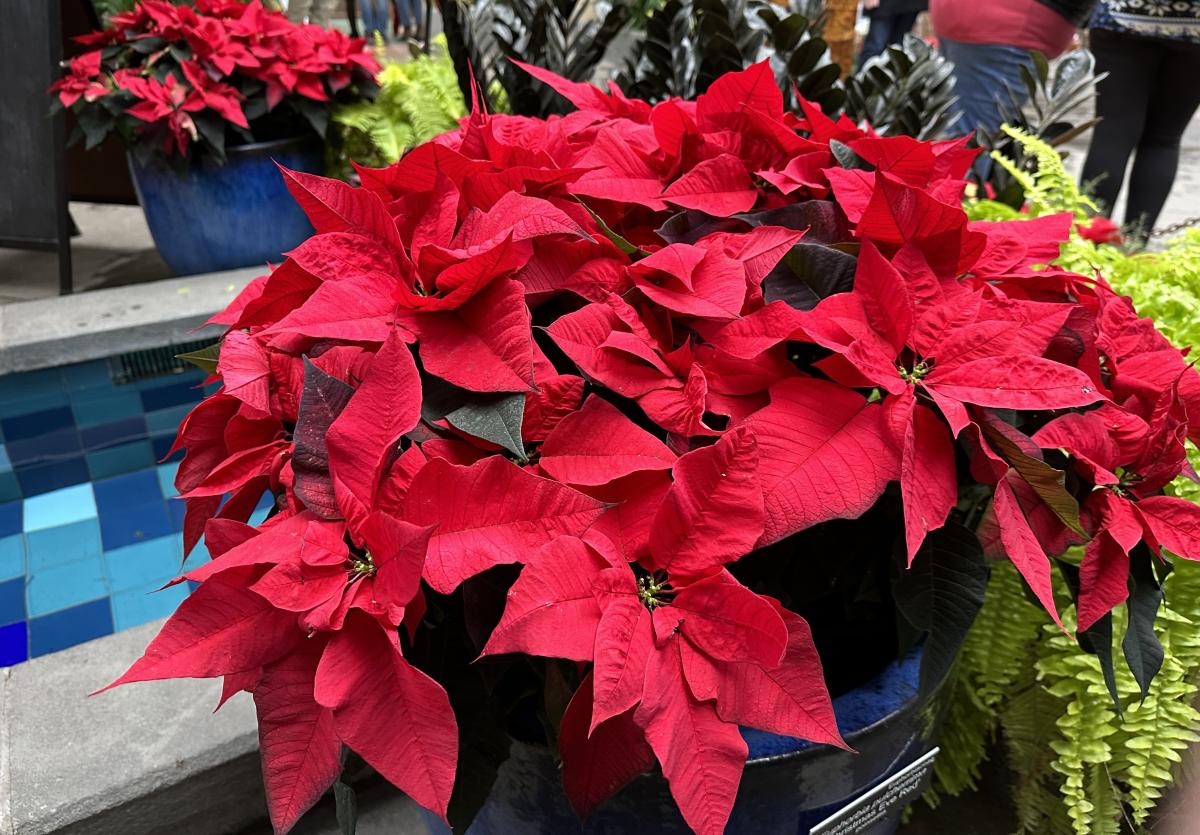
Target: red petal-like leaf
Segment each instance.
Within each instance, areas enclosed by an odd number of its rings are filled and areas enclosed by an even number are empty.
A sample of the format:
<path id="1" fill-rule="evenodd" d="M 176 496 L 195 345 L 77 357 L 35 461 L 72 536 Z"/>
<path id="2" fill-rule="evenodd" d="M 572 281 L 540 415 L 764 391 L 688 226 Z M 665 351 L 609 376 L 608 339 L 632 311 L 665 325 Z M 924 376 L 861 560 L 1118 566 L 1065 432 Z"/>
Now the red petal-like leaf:
<path id="1" fill-rule="evenodd" d="M 751 551 L 762 534 L 764 521 L 763 497 L 757 474 L 759 459 L 757 439 L 750 428 L 744 426 L 726 433 L 714 445 L 689 452 L 674 464 L 674 481 L 655 517 L 650 536 L 650 549 L 657 565 L 676 575 L 696 574 L 737 559 Z"/>
<path id="2" fill-rule="evenodd" d="M 668 187 L 661 196 L 664 200 L 683 207 L 698 210 L 717 217 L 726 217 L 751 210 L 757 200 L 758 195 L 742 162 L 731 154 L 722 154 L 698 164 Z"/>
<path id="3" fill-rule="evenodd" d="M 1188 500 L 1165 496 L 1152 496 L 1137 502 L 1136 508 L 1159 543 L 1176 555 L 1191 560 L 1200 560 L 1200 508 Z"/>
<path id="4" fill-rule="evenodd" d="M 301 645 L 301 649 L 265 667 L 253 694 L 258 717 L 258 726 L 264 783 L 272 824 L 277 835 L 284 835 L 336 780 L 341 770 L 340 755 L 341 744 L 334 732 L 332 714 L 313 699 L 314 679 L 322 646 L 314 640 Z"/>
<path id="5" fill-rule="evenodd" d="M 660 618 L 682 616 L 680 632 L 709 657 L 722 661 L 749 661 L 774 669 L 780 662 L 787 647 L 788 631 L 781 617 L 769 601 L 745 588 L 727 573 L 723 573 L 688 585 L 680 590 L 671 605 L 654 610 L 656 625 Z"/>
<path id="6" fill-rule="evenodd" d="M 390 782 L 417 802 L 445 820 L 456 771 L 458 748 L 457 726 L 447 695 L 439 684 L 412 666 L 401 655 L 397 635 L 363 614 L 351 611 L 344 628 L 331 638 L 318 666 L 315 683 L 315 701 L 332 710 L 338 737 Z"/>
<path id="7" fill-rule="evenodd" d="M 600 502 L 552 480 L 532 475 L 502 457 L 490 457 L 469 467 L 456 466 L 442 459 L 433 459 L 416 475 L 406 497 L 406 520 L 421 526 L 437 525 L 429 545 L 424 577 L 436 591 L 448 594 L 464 580 L 494 565 L 519 562 L 559 535 L 577 536 L 583 533 L 605 508 Z"/>
<path id="8" fill-rule="evenodd" d="M 546 439 L 541 450 L 540 466 L 555 479 L 566 483 L 582 485 L 602 485 L 635 472 L 670 469 L 677 458 L 665 444 L 635 424 L 605 399 L 592 395 L 579 411 L 564 418 Z"/>
<path id="9" fill-rule="evenodd" d="M 1007 479 L 1001 479 L 996 486 L 993 509 L 1000 532 L 1001 544 L 1006 553 L 1037 598 L 1056 623 L 1061 624 L 1054 598 L 1050 562 L 1032 530 Z"/>
<path id="10" fill-rule="evenodd" d="M 900 461 L 896 446 L 885 426 L 883 410 L 855 392 L 833 383 L 803 377 L 782 382 L 771 388 L 771 405 L 754 414 L 746 424 L 754 429 L 759 445 L 759 480 L 763 491 L 766 514 L 764 532 L 760 544 L 772 543 L 792 533 L 833 518 L 857 518 L 876 502 L 889 481 L 899 477 Z"/>
<path id="11" fill-rule="evenodd" d="M 980 406 L 1029 410 L 1069 408 L 1086 405 L 1105 399 L 1091 379 L 1083 371 L 1044 358 L 1010 354 L 973 360 L 944 370 L 935 365 L 933 371 L 923 382 L 943 396 Z"/>

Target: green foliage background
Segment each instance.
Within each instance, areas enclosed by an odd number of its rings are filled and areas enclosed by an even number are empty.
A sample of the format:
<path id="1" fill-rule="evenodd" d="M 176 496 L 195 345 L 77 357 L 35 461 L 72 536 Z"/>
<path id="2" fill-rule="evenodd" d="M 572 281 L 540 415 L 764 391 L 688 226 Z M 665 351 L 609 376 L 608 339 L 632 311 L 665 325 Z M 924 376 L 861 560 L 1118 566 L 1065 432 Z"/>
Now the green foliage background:
<path id="1" fill-rule="evenodd" d="M 1165 660 L 1144 701 L 1118 649 L 1114 654 L 1118 690 L 1124 710 L 1120 715 L 1107 690 L 1097 657 L 1084 652 L 1070 635 L 1047 623 L 1044 614 L 1029 602 L 1016 569 L 1006 562 L 994 564 L 985 603 L 960 653 L 933 789 L 925 800 L 935 807 L 943 794 L 955 795 L 977 788 L 981 764 L 991 751 L 1002 750 L 1013 774 L 1013 801 L 1020 833 L 1074 833 L 1093 835 L 1146 830 L 1158 799 L 1173 782 L 1182 751 L 1199 738 L 1200 715 L 1194 707 L 1200 678 L 1200 565 L 1173 558 L 1155 630 L 1165 650 Z M 1178 347 L 1200 346 L 1200 230 L 1192 230 L 1159 252 L 1130 253 L 1116 245 L 1092 243 L 1073 232 L 1056 263 L 1083 274 L 1100 273 L 1118 291 L 1131 297 L 1139 314 L 1153 318 L 1162 332 Z M 1004 129 L 1036 163 L 1036 172 L 994 153 L 993 158 L 1024 186 L 1031 216 L 1067 211 L 1085 222 L 1097 209 L 1082 193 L 1052 147 L 1025 133 Z M 1008 206 L 990 201 L 971 201 L 966 208 L 974 219 L 1007 219 L 1020 216 Z M 1169 489 L 1191 500 L 1200 499 L 1200 487 L 1181 477 Z M 1113 635 L 1119 638 L 1125 630 L 1125 612 L 1114 612 Z M 1066 608 L 1063 625 L 1074 628 L 1074 610 Z M 1060 609 L 1068 606 L 1069 594 L 1059 588 Z M 1193 464 L 1200 464 L 1200 457 L 1191 449 Z"/>

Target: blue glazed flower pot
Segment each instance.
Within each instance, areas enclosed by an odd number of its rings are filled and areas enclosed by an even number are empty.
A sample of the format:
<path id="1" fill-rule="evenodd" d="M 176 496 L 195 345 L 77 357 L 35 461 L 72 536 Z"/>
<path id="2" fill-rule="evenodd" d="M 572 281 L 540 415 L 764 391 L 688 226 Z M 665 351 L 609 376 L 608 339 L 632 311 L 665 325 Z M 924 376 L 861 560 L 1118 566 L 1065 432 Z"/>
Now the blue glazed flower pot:
<path id="1" fill-rule="evenodd" d="M 916 651 L 900 662 L 893 663 L 870 682 L 833 700 L 841 734 L 857 754 L 749 729 L 742 732 L 749 749 L 749 758 L 726 832 L 753 835 L 801 835 L 931 749 L 943 706 L 940 689 L 923 698 L 918 691 L 920 652 Z M 689 832 L 660 774 L 647 774 L 636 779 L 581 824 L 567 802 L 554 756 L 547 748 L 514 741 L 509 759 L 501 766 L 495 786 L 466 835 L 634 835 L 685 835 Z M 903 809 L 896 807 L 891 819 L 875 824 L 869 835 L 894 833 Z M 430 832 L 439 835 L 450 832 L 435 816 L 422 810 Z"/>
<path id="2" fill-rule="evenodd" d="M 129 163 L 133 181 L 156 247 L 175 275 L 189 275 L 281 261 L 282 253 L 292 249 L 314 233 L 311 224 L 287 190 L 275 161 L 289 168 L 310 173 L 321 173 L 323 166 L 323 146 L 317 139 L 302 137 L 227 148 L 227 165 L 218 165 L 211 159 L 193 163 L 182 176 L 159 159 L 143 165 L 130 157 Z"/>

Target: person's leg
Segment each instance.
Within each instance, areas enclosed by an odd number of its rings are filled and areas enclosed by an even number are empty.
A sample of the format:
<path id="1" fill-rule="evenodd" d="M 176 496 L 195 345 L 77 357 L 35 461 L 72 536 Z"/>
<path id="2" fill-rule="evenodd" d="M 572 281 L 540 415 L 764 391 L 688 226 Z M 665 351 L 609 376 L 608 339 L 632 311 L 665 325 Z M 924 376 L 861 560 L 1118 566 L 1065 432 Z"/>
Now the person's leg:
<path id="1" fill-rule="evenodd" d="M 1096 74 L 1108 73 L 1097 85 L 1096 112 L 1099 121 L 1094 129 L 1081 175 L 1081 181 L 1107 214 L 1111 214 L 1121 188 L 1129 159 L 1143 131 L 1147 110 L 1147 103 L 1157 78 L 1158 51 L 1149 39 L 1101 29 L 1091 29 L 1089 35 L 1089 46 L 1096 59 Z M 1172 92 L 1178 94 L 1180 84 L 1169 85 Z"/>
<path id="2" fill-rule="evenodd" d="M 894 16 L 877 13 L 870 17 L 869 28 L 864 40 L 859 59 L 860 66 L 871 58 L 881 54 L 889 43 L 892 43 L 892 29 Z"/>
<path id="3" fill-rule="evenodd" d="M 1017 47 L 999 44 L 973 44 L 941 38 L 941 49 L 945 57 L 954 65 L 955 87 L 960 115 L 957 132 L 963 135 L 979 129 L 992 136 L 997 132 L 1003 120 L 1002 104 L 1010 102 L 1006 87 L 1013 92 L 1020 104 L 1027 96 L 1026 89 L 1021 80 L 1020 67 L 1030 63 L 1029 52 Z"/>
<path id="4" fill-rule="evenodd" d="M 892 18 L 892 25 L 889 34 L 888 45 L 902 44 L 905 35 L 911 32 L 919 15 L 919 12 L 908 12 L 895 15 Z"/>
<path id="5" fill-rule="evenodd" d="M 1163 41 L 1160 46 L 1162 58 L 1159 63 L 1157 76 L 1151 82 L 1146 94 L 1148 100 L 1145 124 L 1137 148 L 1131 176 L 1125 215 L 1126 226 L 1132 224 L 1148 235 L 1153 228 L 1173 186 L 1178 166 L 1182 136 L 1200 105 L 1200 44 L 1182 41 Z"/>
<path id="6" fill-rule="evenodd" d="M 387 0 L 361 0 L 361 5 L 365 32 L 369 37 L 373 37 L 375 32 L 386 38 L 388 31 L 388 21 Z"/>

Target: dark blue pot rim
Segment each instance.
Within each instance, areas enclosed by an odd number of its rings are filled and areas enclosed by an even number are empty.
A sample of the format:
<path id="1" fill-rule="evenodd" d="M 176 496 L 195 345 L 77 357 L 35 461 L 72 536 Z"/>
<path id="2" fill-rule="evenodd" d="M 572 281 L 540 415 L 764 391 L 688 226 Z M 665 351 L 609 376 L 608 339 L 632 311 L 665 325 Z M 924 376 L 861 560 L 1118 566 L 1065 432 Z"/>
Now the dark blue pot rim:
<path id="1" fill-rule="evenodd" d="M 843 739 L 851 748 L 855 748 L 854 741 L 878 733 L 894 723 L 901 721 L 902 717 L 915 710 L 923 710 L 928 705 L 934 702 L 949 676 L 948 672 L 936 686 L 930 689 L 928 693 L 922 694 L 919 690 L 903 703 L 882 717 L 860 728 L 843 734 Z M 815 758 L 841 750 L 825 744 L 806 743 L 803 747 L 793 751 L 747 759 L 746 768 L 762 766 L 789 761 Z M 885 675 L 886 669 L 862 687 L 869 687 Z M 904 664 L 905 659 L 894 663 Z"/>

